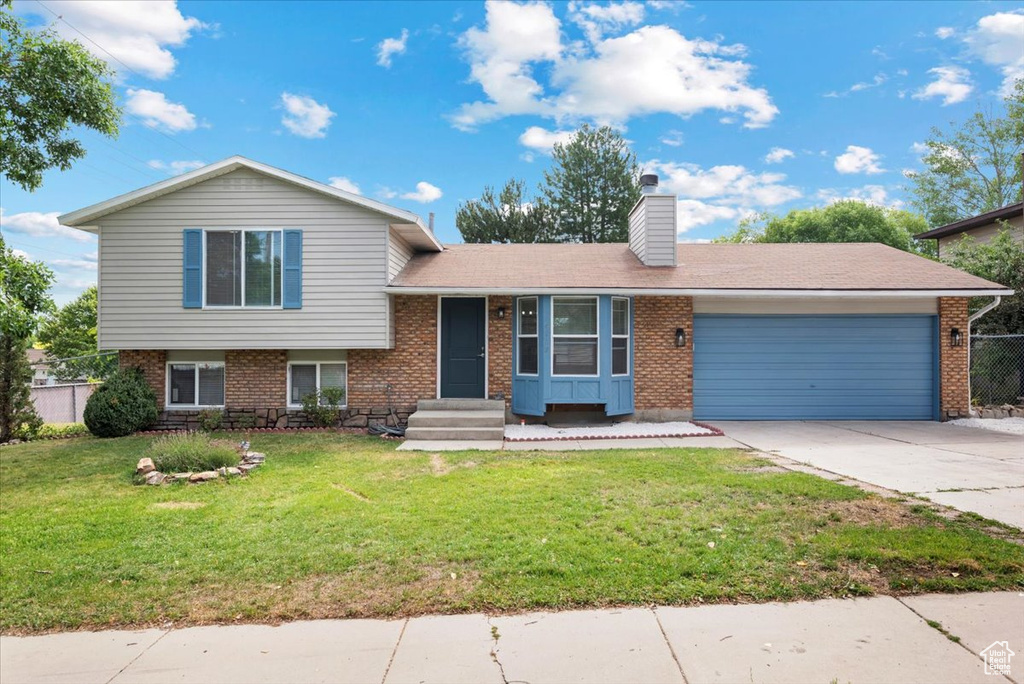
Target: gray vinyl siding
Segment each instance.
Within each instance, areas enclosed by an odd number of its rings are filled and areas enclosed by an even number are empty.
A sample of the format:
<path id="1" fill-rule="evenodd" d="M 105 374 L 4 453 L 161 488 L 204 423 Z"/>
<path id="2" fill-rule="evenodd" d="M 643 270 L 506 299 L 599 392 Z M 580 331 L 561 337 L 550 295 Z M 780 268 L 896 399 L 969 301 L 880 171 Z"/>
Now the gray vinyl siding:
<path id="1" fill-rule="evenodd" d="M 1024 218 L 1016 217 L 1007 220 L 993 223 L 964 232 L 944 237 L 938 239 L 938 249 L 940 257 L 948 254 L 949 250 L 958 242 L 966 236 L 970 236 L 978 243 L 986 244 L 996 237 L 1000 231 L 1005 229 L 1009 230 L 1012 238 L 1019 243 L 1024 243 Z"/>
<path id="2" fill-rule="evenodd" d="M 629 216 L 628 228 L 629 240 L 629 248 L 635 253 L 642 263 L 646 263 L 646 199 L 644 197 L 634 209 Z"/>
<path id="3" fill-rule="evenodd" d="M 629 247 L 646 266 L 676 266 L 676 197 L 672 195 L 644 195 L 629 216 Z"/>
<path id="4" fill-rule="evenodd" d="M 387 217 L 243 168 L 100 218 L 99 280 L 100 302 L 99 340 L 101 349 L 291 349 L 386 348 L 389 339 L 388 298 L 382 291 L 389 274 Z M 266 309 L 203 310 L 182 308 L 182 231 L 186 228 L 226 228 L 231 227 L 303 228 L 303 286 L 301 310 Z"/>
<path id="5" fill-rule="evenodd" d="M 395 232 L 391 230 L 388 248 L 388 282 L 390 283 L 400 272 L 412 257 L 415 253 L 412 247 Z"/>

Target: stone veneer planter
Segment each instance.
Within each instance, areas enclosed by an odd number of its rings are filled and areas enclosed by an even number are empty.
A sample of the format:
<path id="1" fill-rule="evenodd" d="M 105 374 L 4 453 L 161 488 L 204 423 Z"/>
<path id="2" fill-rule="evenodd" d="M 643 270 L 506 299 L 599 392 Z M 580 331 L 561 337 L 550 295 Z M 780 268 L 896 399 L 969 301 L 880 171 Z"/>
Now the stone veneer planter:
<path id="1" fill-rule="evenodd" d="M 177 482 L 187 482 L 195 484 L 216 480 L 222 477 L 244 477 L 252 470 L 262 465 L 265 460 L 265 455 L 260 452 L 247 452 L 243 456 L 238 467 L 222 468 L 213 471 L 189 472 L 166 474 L 156 470 L 152 459 L 147 457 L 141 458 L 137 465 L 136 474 L 144 478 L 144 481 L 137 484 L 158 485 L 169 484 Z"/>

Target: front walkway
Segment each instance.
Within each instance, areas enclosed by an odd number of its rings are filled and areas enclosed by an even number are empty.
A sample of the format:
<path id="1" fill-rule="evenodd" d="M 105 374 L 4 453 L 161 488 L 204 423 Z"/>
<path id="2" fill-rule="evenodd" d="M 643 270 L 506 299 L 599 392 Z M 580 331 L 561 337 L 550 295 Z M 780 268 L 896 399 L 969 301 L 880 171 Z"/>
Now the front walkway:
<path id="1" fill-rule="evenodd" d="M 934 422 L 874 421 L 752 422 L 714 422 L 729 437 L 756 450 L 772 453 L 828 471 L 893 490 L 921 495 L 937 503 L 978 514 L 1024 530 L 1024 436 Z"/>
<path id="2" fill-rule="evenodd" d="M 902 598 L 881 597 L 782 604 L 612 609 L 490 617 L 478 614 L 393 620 L 333 620 L 289 623 L 281 626 L 243 625 L 0 638 L 0 681 L 10 684 L 73 682 L 83 684 L 238 682 L 443 682 L 447 683 L 570 682 L 837 682 L 1024 683 L 1024 596 L 1011 592 Z M 987 675 L 979 652 L 1002 640 L 1018 655 L 1009 678 Z M 954 641 L 925 622 L 932 620 L 960 641 Z"/>

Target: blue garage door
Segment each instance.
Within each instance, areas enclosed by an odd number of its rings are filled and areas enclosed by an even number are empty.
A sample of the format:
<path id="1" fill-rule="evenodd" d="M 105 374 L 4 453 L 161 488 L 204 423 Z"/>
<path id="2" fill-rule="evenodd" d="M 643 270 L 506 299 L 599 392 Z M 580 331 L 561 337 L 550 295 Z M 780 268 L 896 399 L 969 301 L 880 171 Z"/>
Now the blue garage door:
<path id="1" fill-rule="evenodd" d="M 711 420 L 878 419 L 932 420 L 937 416 L 936 318 L 932 316 L 694 315 L 694 418 Z"/>

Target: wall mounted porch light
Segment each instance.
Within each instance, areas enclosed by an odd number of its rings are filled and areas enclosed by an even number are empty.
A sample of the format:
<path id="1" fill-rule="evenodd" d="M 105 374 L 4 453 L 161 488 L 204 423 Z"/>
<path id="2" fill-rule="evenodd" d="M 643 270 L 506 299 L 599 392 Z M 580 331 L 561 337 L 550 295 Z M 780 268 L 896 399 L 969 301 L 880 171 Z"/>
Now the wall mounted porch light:
<path id="1" fill-rule="evenodd" d="M 686 333 L 684 329 L 680 327 L 676 329 L 675 334 L 675 346 L 678 348 L 682 348 L 686 346 Z"/>
<path id="2" fill-rule="evenodd" d="M 505 307 L 501 306 L 503 307 L 498 307 L 496 311 L 496 315 L 498 319 L 504 319 L 505 317 L 506 312 Z"/>
<path id="3" fill-rule="evenodd" d="M 958 347 L 963 346 L 963 336 L 959 328 L 953 327 L 950 331 L 950 347 Z"/>

